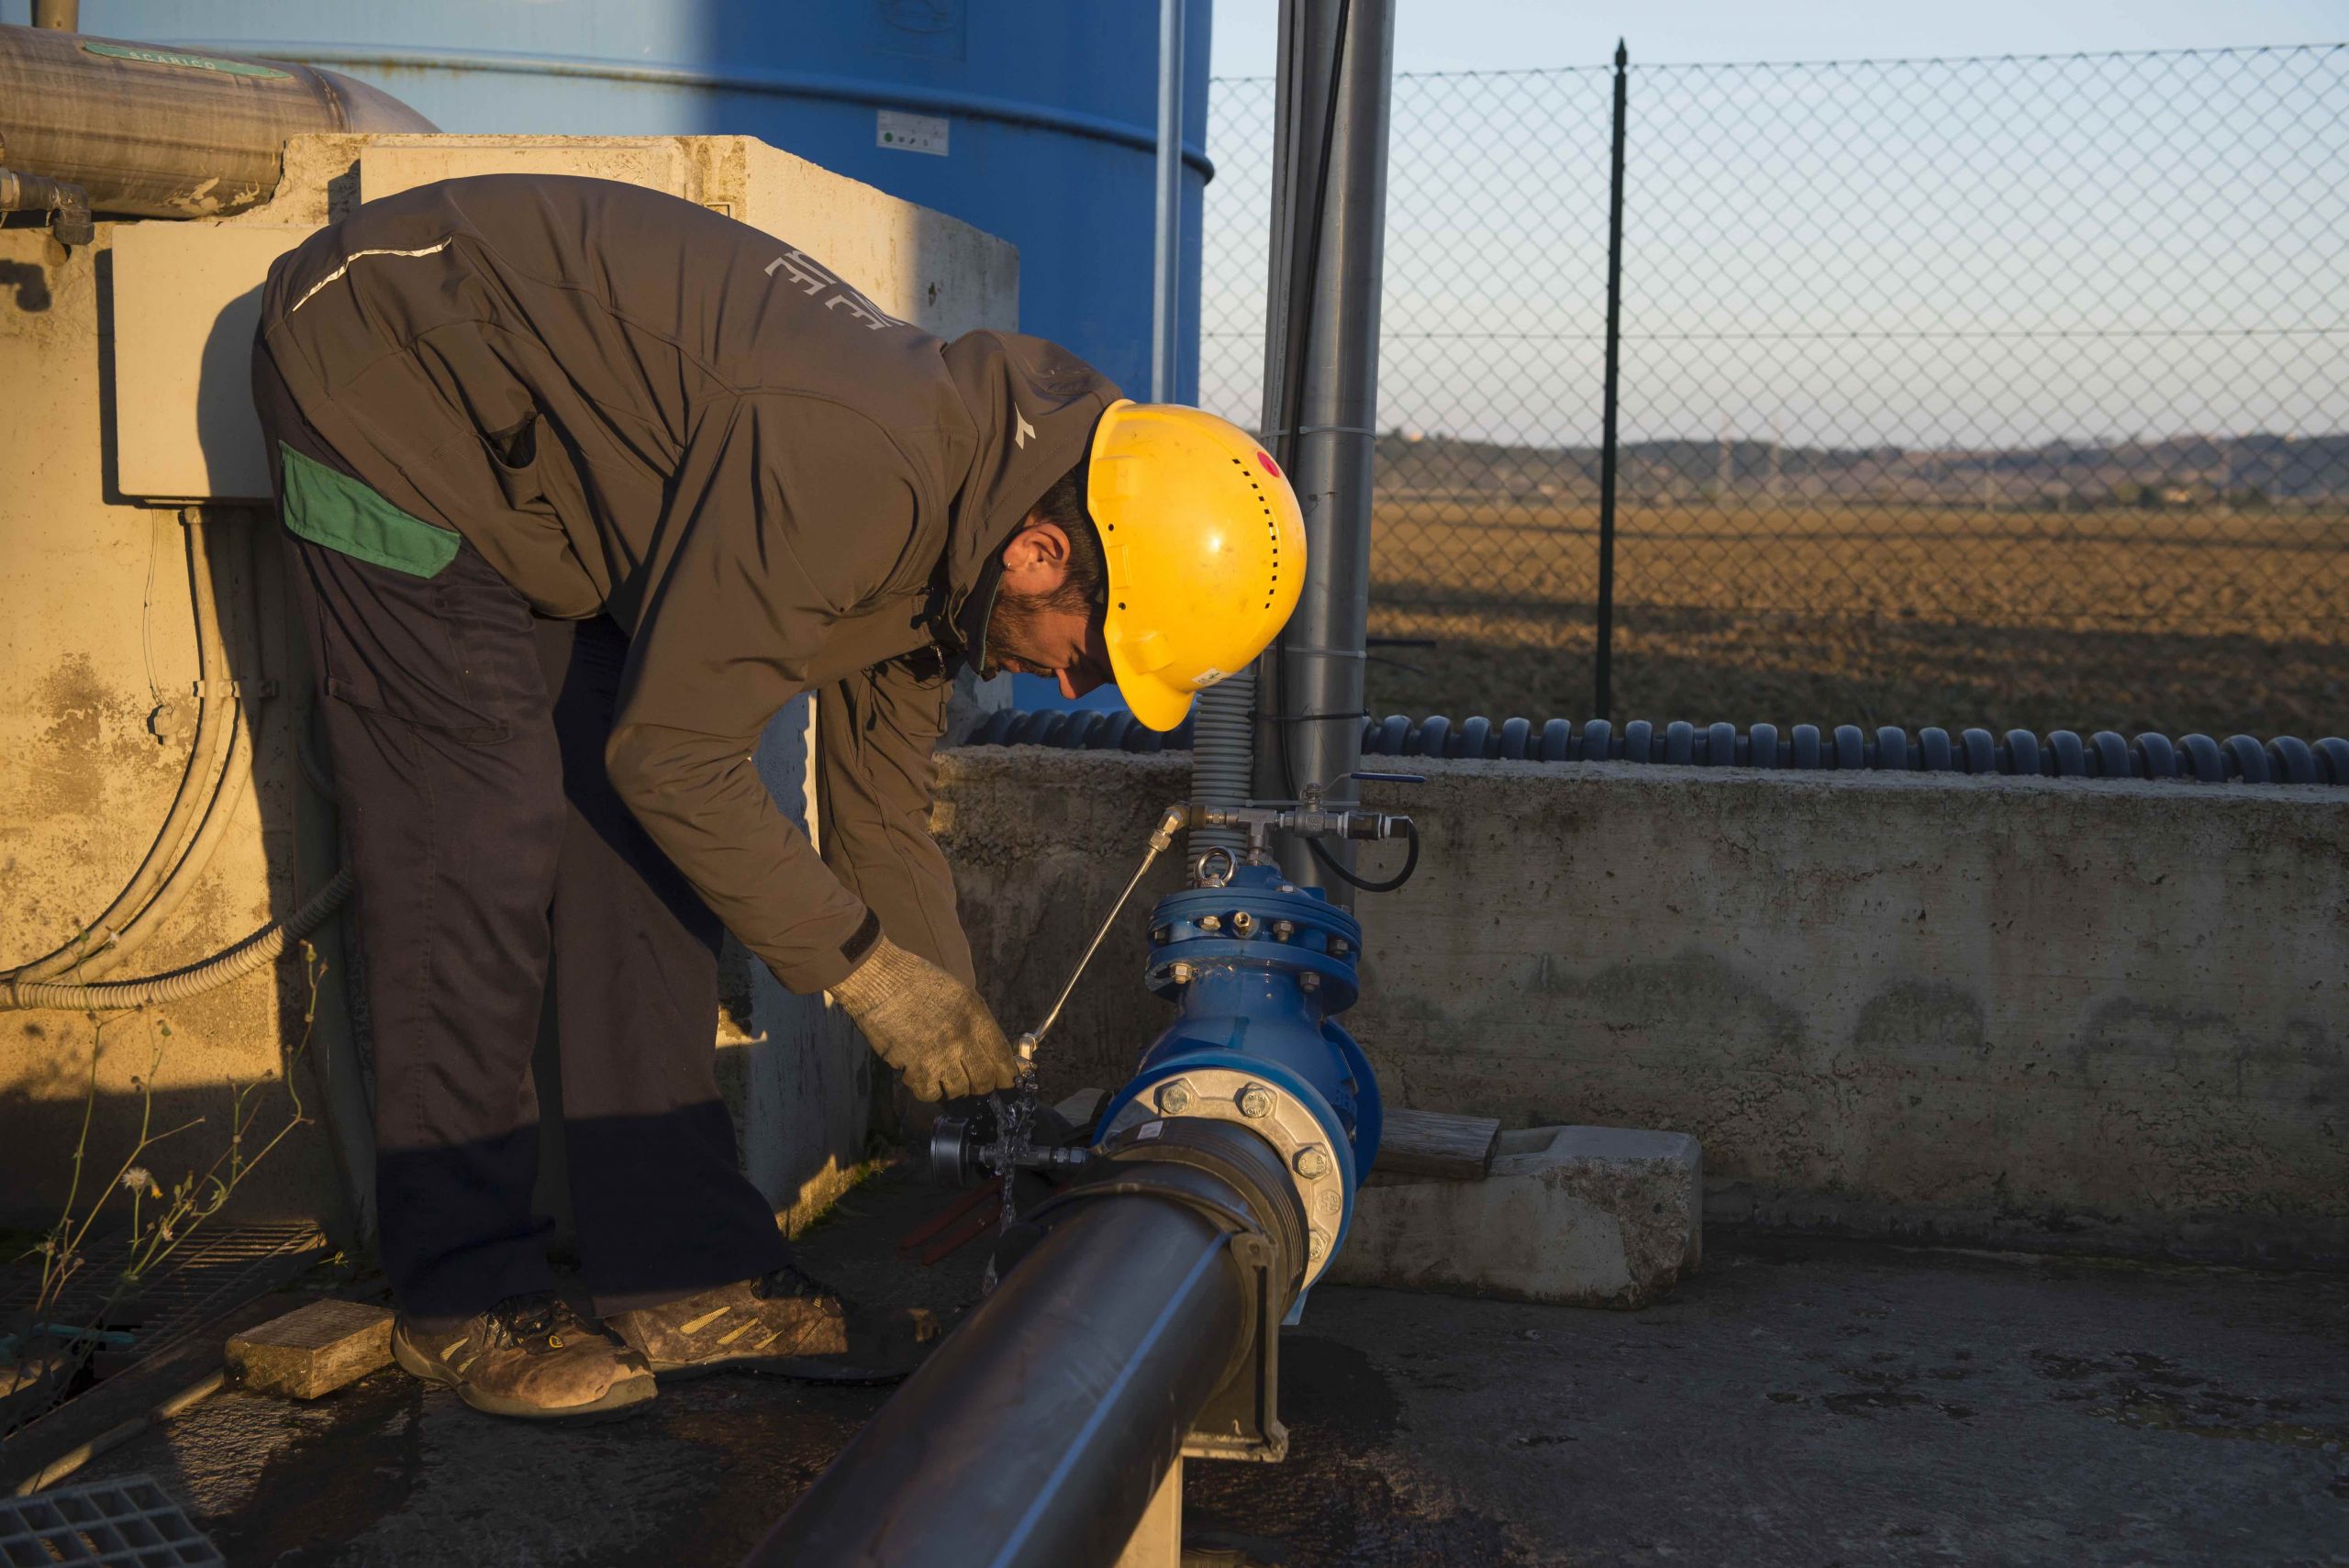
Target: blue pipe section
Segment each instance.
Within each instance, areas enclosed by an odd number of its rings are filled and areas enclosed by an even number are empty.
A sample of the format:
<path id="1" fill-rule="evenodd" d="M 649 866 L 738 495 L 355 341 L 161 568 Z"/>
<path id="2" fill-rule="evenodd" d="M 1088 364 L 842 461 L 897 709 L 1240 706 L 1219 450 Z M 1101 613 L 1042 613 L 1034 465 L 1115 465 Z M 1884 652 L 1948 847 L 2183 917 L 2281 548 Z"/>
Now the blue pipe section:
<path id="1" fill-rule="evenodd" d="M 1105 1108 L 1099 1126 L 1109 1128 L 1130 1104 L 1154 1106 L 1157 1089 L 1173 1078 L 1223 1068 L 1258 1080 L 1309 1109 L 1338 1167 L 1344 1202 L 1329 1254 L 1341 1248 L 1361 1178 L 1375 1160 L 1382 1122 L 1380 1095 L 1370 1064 L 1353 1038 L 1333 1019 L 1357 1000 L 1361 929 L 1350 912 L 1329 904 L 1321 890 L 1292 884 L 1273 866 L 1242 865 L 1224 886 L 1197 886 L 1165 896 L 1152 908 L 1146 984 L 1154 995 L 1177 1006 L 1177 1016 L 1143 1054 L 1140 1070 Z"/>
<path id="2" fill-rule="evenodd" d="M 1520 717 L 1495 725 L 1480 716 L 1458 724 L 1441 715 L 1416 721 L 1400 715 L 1364 721 L 1364 755 L 1634 763 L 1776 770 L 1907 772 L 2082 778 L 2132 778 L 2207 784 L 2294 784 L 2349 787 L 2349 740 L 2188 735 L 2174 740 L 2157 733 L 2050 731 L 1965 729 L 1839 727 L 1753 725 L 1629 722 L 1619 730 L 1607 721 L 1551 719 L 1538 728 Z M 1003 711 L 991 716 L 968 743 L 1151 752 L 1190 747 L 1190 722 L 1167 735 L 1151 731 L 1128 714 Z"/>

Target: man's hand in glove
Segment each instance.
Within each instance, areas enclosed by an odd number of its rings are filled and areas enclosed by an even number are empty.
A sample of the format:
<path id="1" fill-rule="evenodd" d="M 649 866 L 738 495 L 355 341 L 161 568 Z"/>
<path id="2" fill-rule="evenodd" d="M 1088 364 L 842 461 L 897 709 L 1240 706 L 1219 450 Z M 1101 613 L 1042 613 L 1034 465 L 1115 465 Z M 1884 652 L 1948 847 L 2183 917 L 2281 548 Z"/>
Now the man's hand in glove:
<path id="1" fill-rule="evenodd" d="M 852 973 L 830 990 L 881 1058 L 903 1073 L 907 1087 L 922 1101 L 984 1095 L 1013 1085 L 1018 1063 L 1012 1049 L 981 997 L 973 989 L 933 963 L 894 944 L 884 935 Z"/>

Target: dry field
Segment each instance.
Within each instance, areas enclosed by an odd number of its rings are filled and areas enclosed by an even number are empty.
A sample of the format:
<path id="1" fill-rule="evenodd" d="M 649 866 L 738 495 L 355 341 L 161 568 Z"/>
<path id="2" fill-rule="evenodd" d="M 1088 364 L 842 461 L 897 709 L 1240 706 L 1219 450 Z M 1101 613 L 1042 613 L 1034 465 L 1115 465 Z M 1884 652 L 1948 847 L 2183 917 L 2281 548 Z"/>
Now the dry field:
<path id="1" fill-rule="evenodd" d="M 1668 720 L 2141 730 L 2318 736 L 2349 733 L 2349 510 L 1998 512 L 1925 506 L 1751 506 L 1628 507 L 1618 517 L 1613 717 Z M 1415 500 L 1381 505 L 1374 535 L 1372 636 L 1435 639 L 1436 647 L 1375 649 L 1368 680 L 1373 711 L 1580 718 L 1590 714 L 1597 555 L 1596 507 Z"/>

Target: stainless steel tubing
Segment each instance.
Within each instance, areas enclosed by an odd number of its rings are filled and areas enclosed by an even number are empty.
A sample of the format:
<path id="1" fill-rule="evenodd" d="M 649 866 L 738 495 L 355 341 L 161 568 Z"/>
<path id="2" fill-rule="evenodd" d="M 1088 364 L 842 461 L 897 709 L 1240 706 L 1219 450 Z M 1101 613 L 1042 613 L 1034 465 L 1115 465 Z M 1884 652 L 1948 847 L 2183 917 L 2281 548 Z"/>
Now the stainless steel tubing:
<path id="1" fill-rule="evenodd" d="M 1253 776 L 1256 760 L 1254 729 L 1258 684 L 1254 668 L 1241 671 L 1197 695 L 1192 722 L 1192 820 L 1197 824 L 1208 809 L 1233 809 L 1248 805 L 1253 794 Z M 1186 835 L 1186 851 L 1194 857 L 1214 847 L 1237 852 L 1245 846 L 1245 835 L 1239 829 L 1193 827 Z"/>
<path id="2" fill-rule="evenodd" d="M 239 211 L 266 200 L 281 182 L 283 144 L 291 134 L 335 130 L 430 132 L 437 128 L 398 100 L 347 77 L 299 64 L 241 59 L 36 28 L 0 26 L 0 161 L 10 169 L 81 187 L 98 213 L 163 217 L 212 217 Z"/>
<path id="3" fill-rule="evenodd" d="M 1116 1562 L 1200 1407 L 1253 1343 L 1248 1289 L 1223 1229 L 1197 1208 L 1170 1196 L 1130 1192 L 1085 1201 L 1045 1234 L 844 1451 L 746 1561 L 750 1564 L 874 1568 L 1086 1568 Z"/>

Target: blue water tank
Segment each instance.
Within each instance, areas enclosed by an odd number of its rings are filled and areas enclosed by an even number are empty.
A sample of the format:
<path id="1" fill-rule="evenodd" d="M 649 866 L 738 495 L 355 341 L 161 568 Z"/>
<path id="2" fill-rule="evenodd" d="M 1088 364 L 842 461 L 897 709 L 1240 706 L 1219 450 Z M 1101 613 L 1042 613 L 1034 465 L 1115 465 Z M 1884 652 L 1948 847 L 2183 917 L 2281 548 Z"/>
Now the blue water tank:
<path id="1" fill-rule="evenodd" d="M 84 0 L 81 26 L 91 34 L 202 46 L 328 65 L 384 87 L 452 132 L 628 135 L 703 133 L 746 134 L 1013 241 L 1020 252 L 1021 328 L 1063 343 L 1143 399 L 1150 388 L 1159 6 L 1154 0 Z M 1196 396 L 1210 0 L 1187 0 L 1179 400 Z"/>

